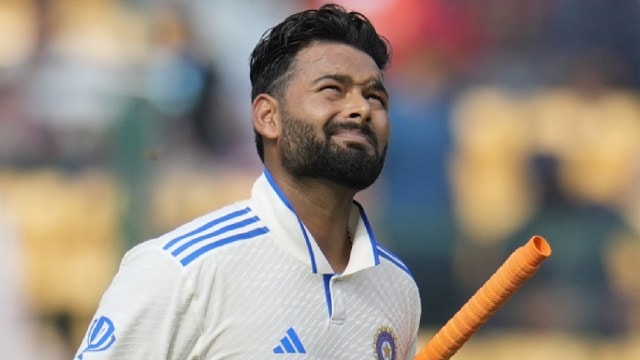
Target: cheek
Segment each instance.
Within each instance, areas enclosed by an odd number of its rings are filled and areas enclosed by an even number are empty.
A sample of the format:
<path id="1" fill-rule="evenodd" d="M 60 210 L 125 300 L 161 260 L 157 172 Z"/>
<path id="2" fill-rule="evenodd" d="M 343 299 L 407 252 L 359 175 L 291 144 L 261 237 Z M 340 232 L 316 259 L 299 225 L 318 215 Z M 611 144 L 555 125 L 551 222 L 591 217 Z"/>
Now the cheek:
<path id="1" fill-rule="evenodd" d="M 379 142 L 381 148 L 385 146 L 388 142 L 391 130 L 391 127 L 389 118 L 386 114 L 385 116 L 381 116 L 376 118 L 372 121 L 373 128 L 375 132 Z"/>
<path id="2" fill-rule="evenodd" d="M 301 115 L 306 116 L 308 120 L 312 121 L 316 123 L 320 123 L 327 120 L 332 118 L 337 112 L 332 103 L 325 101 L 322 99 L 316 99 L 314 98 L 304 103 L 304 107 L 300 109 L 301 111 Z"/>
<path id="3" fill-rule="evenodd" d="M 309 121 L 318 122 L 322 119 L 329 117 L 333 110 L 331 103 L 317 96 L 310 96 L 305 99 L 288 108 L 290 112 L 297 117 L 305 119 Z"/>
<path id="4" fill-rule="evenodd" d="M 326 106 L 321 103 L 317 99 L 312 96 L 303 96 L 296 93 L 296 89 L 290 88 L 288 91 L 292 94 L 286 95 L 284 102 L 283 100 L 282 112 L 284 116 L 296 119 L 300 119 L 306 122 L 315 122 L 321 117 Z"/>

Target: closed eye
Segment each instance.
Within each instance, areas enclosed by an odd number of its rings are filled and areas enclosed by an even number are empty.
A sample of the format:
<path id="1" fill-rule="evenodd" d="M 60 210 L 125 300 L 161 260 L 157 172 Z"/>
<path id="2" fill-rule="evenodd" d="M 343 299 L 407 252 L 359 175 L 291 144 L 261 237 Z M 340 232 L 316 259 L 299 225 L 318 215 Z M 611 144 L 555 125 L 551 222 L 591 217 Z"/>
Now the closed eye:
<path id="1" fill-rule="evenodd" d="M 327 90 L 339 92 L 341 91 L 341 88 L 339 86 L 335 85 L 325 85 L 320 88 L 321 91 Z"/>
<path id="2" fill-rule="evenodd" d="M 387 99 L 386 97 L 375 93 L 371 93 L 366 96 L 367 99 L 370 99 L 379 102 L 385 109 L 387 106 Z"/>
<path id="3" fill-rule="evenodd" d="M 371 94 L 367 96 L 367 98 L 377 100 L 381 102 L 383 102 L 384 101 L 381 96 L 373 94 Z"/>

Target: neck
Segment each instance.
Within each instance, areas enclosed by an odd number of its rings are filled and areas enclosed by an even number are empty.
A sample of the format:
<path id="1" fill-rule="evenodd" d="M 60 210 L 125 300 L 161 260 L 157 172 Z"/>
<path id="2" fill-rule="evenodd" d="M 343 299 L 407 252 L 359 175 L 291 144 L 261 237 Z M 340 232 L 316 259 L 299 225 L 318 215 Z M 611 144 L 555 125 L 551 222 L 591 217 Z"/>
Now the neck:
<path id="1" fill-rule="evenodd" d="M 295 210 L 300 220 L 304 223 L 335 272 L 342 273 L 348 264 L 351 250 L 351 240 L 348 234 L 348 223 L 355 191 L 321 179 L 299 179 L 281 173 L 276 178 L 272 172 L 273 178 L 285 195 Z"/>

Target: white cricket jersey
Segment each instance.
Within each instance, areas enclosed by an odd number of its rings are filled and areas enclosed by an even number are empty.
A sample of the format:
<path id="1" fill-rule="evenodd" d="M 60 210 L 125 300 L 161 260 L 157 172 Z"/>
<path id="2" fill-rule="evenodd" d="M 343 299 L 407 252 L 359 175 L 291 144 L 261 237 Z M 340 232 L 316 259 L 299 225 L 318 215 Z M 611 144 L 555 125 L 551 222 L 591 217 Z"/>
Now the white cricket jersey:
<path id="1" fill-rule="evenodd" d="M 120 269 L 104 295 L 75 359 L 106 359 L 130 360 L 181 359 L 243 359 L 413 359 L 421 309 L 418 289 L 406 266 L 395 256 L 377 242 L 361 206 L 354 201 L 349 224 L 354 244 L 344 273 L 336 274 L 310 234 L 266 170 L 254 185 L 250 199 L 233 204 L 199 218 L 155 239 L 137 245 L 124 256 Z"/>

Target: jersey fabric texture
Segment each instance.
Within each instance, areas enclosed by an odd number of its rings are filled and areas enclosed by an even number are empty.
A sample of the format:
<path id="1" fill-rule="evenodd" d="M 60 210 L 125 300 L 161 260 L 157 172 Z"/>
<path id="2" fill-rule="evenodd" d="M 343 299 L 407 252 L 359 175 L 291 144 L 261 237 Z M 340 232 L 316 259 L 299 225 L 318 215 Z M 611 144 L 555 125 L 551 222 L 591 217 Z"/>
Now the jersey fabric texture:
<path id="1" fill-rule="evenodd" d="M 343 274 L 335 273 L 312 237 L 266 170 L 255 182 L 250 199 L 230 205 L 201 217 L 162 236 L 139 244 L 125 254 L 118 272 L 104 295 L 75 359 L 94 360 L 101 359 L 205 359 L 209 360 L 238 359 L 414 359 L 421 307 L 418 289 L 406 266 L 394 255 L 377 242 L 362 207 L 354 201 L 349 223 L 353 244 L 349 262 Z"/>

